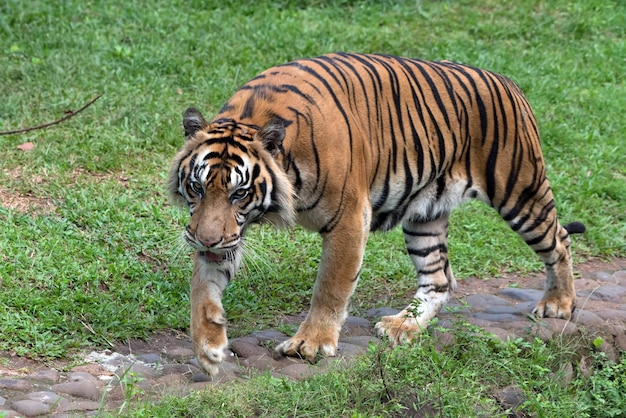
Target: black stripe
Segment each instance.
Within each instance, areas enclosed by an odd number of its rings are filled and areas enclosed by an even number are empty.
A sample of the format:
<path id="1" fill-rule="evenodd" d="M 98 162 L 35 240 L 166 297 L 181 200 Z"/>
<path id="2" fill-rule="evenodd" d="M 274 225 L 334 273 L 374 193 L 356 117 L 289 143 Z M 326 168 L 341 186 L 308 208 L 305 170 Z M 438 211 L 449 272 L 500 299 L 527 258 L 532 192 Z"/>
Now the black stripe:
<path id="1" fill-rule="evenodd" d="M 426 232 L 410 231 L 404 227 L 403 226 L 402 230 L 405 235 L 407 235 L 415 237 L 435 237 L 440 235 L 440 232 L 436 232 L 428 231 Z"/>
<path id="2" fill-rule="evenodd" d="M 418 285 L 418 288 L 430 288 L 430 289 L 424 292 L 422 292 L 427 294 L 433 292 L 440 293 L 444 293 L 449 291 L 449 284 L 445 283 L 447 284 L 442 285 L 428 284 L 422 284 Z"/>
<path id="3" fill-rule="evenodd" d="M 425 257 L 432 253 L 432 252 L 439 251 L 446 253 L 448 252 L 447 247 L 445 244 L 441 243 L 436 245 L 420 249 L 410 248 L 407 247 L 407 250 L 410 255 L 414 255 L 420 257 Z"/>
<path id="4" fill-rule="evenodd" d="M 338 97 L 326 79 L 326 78 L 321 75 L 310 67 L 304 64 L 304 61 L 285 64 L 287 66 L 295 66 L 299 69 L 306 72 L 314 77 L 323 84 L 329 94 L 332 98 L 337 108 L 340 112 L 343 118 L 348 131 L 350 149 L 352 149 L 353 143 L 353 136 L 351 124 L 346 111 L 340 102 Z M 319 65 L 325 70 L 328 75 L 335 79 L 339 85 L 339 82 L 335 75 L 319 60 L 314 59 L 310 61 L 316 63 Z M 350 158 L 350 171 L 352 168 L 352 158 Z"/>
<path id="5" fill-rule="evenodd" d="M 433 269 L 419 269 L 417 272 L 418 276 L 425 275 L 430 275 L 438 272 L 444 269 L 440 266 Z"/>

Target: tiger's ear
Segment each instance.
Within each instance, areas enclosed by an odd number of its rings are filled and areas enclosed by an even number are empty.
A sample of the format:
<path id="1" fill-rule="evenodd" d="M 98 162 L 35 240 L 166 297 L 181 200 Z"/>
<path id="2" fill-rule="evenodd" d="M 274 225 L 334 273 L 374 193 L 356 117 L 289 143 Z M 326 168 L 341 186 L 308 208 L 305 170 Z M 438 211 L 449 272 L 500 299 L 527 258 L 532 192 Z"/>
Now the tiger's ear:
<path id="1" fill-rule="evenodd" d="M 283 148 L 282 144 L 285 137 L 285 125 L 283 119 L 276 117 L 269 120 L 260 130 L 256 135 L 262 142 L 265 149 L 273 156 L 277 155 Z"/>
<path id="2" fill-rule="evenodd" d="M 196 108 L 190 107 L 184 112 L 183 117 L 183 125 L 185 133 L 185 137 L 189 138 L 197 132 L 207 127 L 209 125 L 201 113 Z"/>

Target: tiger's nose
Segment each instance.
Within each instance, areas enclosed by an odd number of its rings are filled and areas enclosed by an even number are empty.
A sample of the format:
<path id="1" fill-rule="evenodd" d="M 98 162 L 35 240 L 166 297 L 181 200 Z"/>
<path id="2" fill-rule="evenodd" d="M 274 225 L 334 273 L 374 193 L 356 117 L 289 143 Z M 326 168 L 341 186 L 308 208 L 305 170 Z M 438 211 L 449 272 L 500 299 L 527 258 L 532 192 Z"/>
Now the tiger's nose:
<path id="1" fill-rule="evenodd" d="M 197 237 L 198 241 L 204 246 L 208 248 L 212 247 L 219 243 L 222 239 L 220 238 L 214 239 L 216 238 Z"/>

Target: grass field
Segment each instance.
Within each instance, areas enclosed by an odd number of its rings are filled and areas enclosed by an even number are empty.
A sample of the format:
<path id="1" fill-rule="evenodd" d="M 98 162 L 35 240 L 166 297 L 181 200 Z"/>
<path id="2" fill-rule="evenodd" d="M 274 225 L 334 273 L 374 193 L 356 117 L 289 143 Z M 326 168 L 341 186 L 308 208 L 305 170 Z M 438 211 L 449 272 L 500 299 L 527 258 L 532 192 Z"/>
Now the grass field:
<path id="1" fill-rule="evenodd" d="M 240 85 L 265 68 L 294 59 L 335 51 L 376 52 L 423 58 L 460 61 L 506 74 L 520 85 L 532 103 L 540 125 L 548 171 L 562 221 L 584 221 L 589 232 L 574 239 L 575 263 L 590 257 L 626 256 L 626 85 L 626 4 L 619 0 L 476 1 L 275 1 L 269 2 L 221 1 L 39 1 L 1 0 L 0 5 L 0 131 L 19 129 L 58 119 L 101 93 L 102 97 L 82 113 L 49 129 L 0 137 L 0 350 L 42 359 L 71 355 L 84 347 L 107 347 L 111 342 L 149 335 L 161 328 L 185 329 L 188 325 L 188 288 L 191 271 L 190 252 L 179 240 L 188 215 L 168 205 L 163 188 L 170 160 L 182 142 L 181 114 L 187 106 L 195 106 L 211 117 Z M 298 313 L 307 308 L 320 250 L 320 239 L 297 229 L 279 232 L 259 227 L 248 238 L 253 250 L 235 283 L 230 286 L 224 299 L 232 337 L 274 323 L 277 313 Z M 488 207 L 471 203 L 455 213 L 451 222 L 450 255 L 457 277 L 497 275 L 505 271 L 531 272 L 542 268 L 535 256 Z M 417 283 L 399 231 L 370 237 L 360 285 L 351 303 L 354 314 L 375 306 L 403 306 Z M 17 147 L 30 141 L 35 147 L 28 152 Z"/>

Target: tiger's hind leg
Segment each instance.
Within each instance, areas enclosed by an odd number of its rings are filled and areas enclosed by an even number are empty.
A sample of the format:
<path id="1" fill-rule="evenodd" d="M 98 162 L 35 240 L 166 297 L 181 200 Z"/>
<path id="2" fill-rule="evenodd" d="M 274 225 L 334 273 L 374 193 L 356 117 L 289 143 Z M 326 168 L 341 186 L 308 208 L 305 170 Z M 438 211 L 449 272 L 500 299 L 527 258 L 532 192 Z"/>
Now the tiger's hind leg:
<path id="1" fill-rule="evenodd" d="M 532 312 L 539 317 L 553 317 L 565 319 L 570 318 L 575 306 L 575 292 L 570 247 L 569 233 L 583 233 L 585 229 L 584 225 L 577 222 L 563 226 L 558 221 L 552 194 L 546 180 L 541 189 L 542 193 L 538 193 L 524 205 L 525 209 L 514 217 L 503 216 L 511 228 L 516 231 L 542 260 L 545 266 L 546 276 L 546 283 L 544 295 Z"/>
<path id="2" fill-rule="evenodd" d="M 403 231 L 408 252 L 417 271 L 418 281 L 418 288 L 413 301 L 408 307 L 395 315 L 382 317 L 376 325 L 377 334 L 388 336 L 394 345 L 409 340 L 426 328 L 430 320 L 443 308 L 450 298 L 452 292 L 456 287 L 456 282 L 452 273 L 448 259 L 447 239 L 448 231 L 448 214 L 433 221 L 422 223 L 409 220 L 403 223 Z"/>

